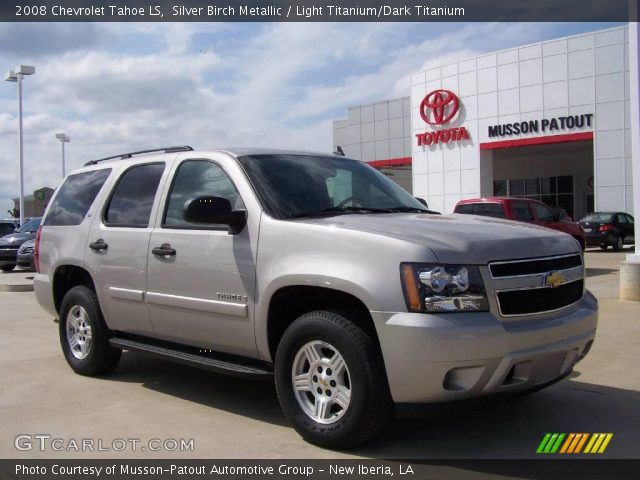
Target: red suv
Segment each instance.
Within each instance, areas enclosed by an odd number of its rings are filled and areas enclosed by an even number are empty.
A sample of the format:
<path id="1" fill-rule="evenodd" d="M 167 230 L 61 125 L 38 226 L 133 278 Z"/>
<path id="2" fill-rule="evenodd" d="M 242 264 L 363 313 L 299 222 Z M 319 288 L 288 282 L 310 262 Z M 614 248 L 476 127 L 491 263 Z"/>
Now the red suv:
<path id="1" fill-rule="evenodd" d="M 571 221 L 561 220 L 560 215 L 543 203 L 534 199 L 491 197 L 462 200 L 457 203 L 453 213 L 480 215 L 526 222 L 557 230 L 573 236 L 579 243 L 582 249 L 585 250 L 585 235 L 580 225 Z"/>

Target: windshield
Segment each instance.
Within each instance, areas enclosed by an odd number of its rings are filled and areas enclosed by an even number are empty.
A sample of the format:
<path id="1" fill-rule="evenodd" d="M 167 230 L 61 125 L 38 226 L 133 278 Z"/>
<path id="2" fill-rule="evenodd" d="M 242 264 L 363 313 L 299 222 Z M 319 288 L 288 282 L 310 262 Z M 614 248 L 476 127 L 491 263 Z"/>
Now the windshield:
<path id="1" fill-rule="evenodd" d="M 363 213 L 388 213 L 402 211 L 430 212 L 424 206 L 403 189 L 385 176 L 365 163 L 343 157 L 282 154 L 264 154 L 266 155 L 243 156 L 238 158 L 268 213 L 275 218 L 286 219 L 317 215 L 327 215 Z"/>
<path id="2" fill-rule="evenodd" d="M 584 222 L 605 223 L 613 221 L 613 213 L 593 213 L 586 216 L 579 221 Z"/>
<path id="3" fill-rule="evenodd" d="M 37 231 L 38 228 L 40 224 L 41 218 L 35 218 L 28 221 L 20 227 L 20 228 L 15 231 L 21 233 L 33 232 Z"/>

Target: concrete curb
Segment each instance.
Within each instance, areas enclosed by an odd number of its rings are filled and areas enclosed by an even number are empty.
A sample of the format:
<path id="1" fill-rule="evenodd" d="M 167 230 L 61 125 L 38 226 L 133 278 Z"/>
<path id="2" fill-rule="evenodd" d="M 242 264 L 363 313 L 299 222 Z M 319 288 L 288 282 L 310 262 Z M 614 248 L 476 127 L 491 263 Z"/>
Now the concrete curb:
<path id="1" fill-rule="evenodd" d="M 33 284 L 22 284 L 8 285 L 4 285 L 0 284 L 0 292 L 30 292 L 34 290 Z"/>

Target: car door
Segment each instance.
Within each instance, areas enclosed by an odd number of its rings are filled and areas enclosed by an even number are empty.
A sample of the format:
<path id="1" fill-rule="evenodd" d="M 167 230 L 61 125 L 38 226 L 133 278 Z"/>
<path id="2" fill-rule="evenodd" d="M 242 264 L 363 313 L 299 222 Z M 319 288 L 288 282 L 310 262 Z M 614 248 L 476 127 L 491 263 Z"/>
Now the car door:
<path id="1" fill-rule="evenodd" d="M 155 332 L 161 339 L 240 355 L 255 356 L 256 350 L 251 308 L 255 286 L 255 258 L 252 242 L 257 246 L 257 223 L 254 232 L 247 226 L 238 234 L 230 234 L 227 226 L 195 224 L 183 219 L 183 209 L 187 201 L 204 196 L 224 197 L 229 200 L 234 209 L 244 209 L 244 203 L 232 180 L 221 164 L 210 159 L 188 158 L 174 166 L 173 179 L 164 199 L 163 212 L 159 215 L 158 226 L 152 231 L 148 256 L 148 290 L 146 298 Z"/>
<path id="2" fill-rule="evenodd" d="M 154 334 L 144 299 L 146 284 L 147 253 L 151 231 L 151 219 L 155 218 L 152 214 L 155 210 L 155 200 L 165 167 L 165 162 L 153 162 L 130 166 L 120 176 L 112 190 L 100 215 L 95 219 L 91 228 L 85 259 L 88 268 L 92 271 L 103 312 L 111 329 L 149 336 Z"/>

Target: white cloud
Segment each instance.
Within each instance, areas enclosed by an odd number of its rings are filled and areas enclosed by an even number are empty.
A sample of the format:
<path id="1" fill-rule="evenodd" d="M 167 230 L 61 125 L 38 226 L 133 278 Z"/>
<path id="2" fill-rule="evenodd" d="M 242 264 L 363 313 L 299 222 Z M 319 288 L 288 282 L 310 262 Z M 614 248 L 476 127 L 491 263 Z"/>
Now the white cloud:
<path id="1" fill-rule="evenodd" d="M 60 145 L 53 135 L 65 131 L 71 138 L 68 166 L 76 167 L 88 160 L 132 149 L 185 143 L 204 148 L 231 146 L 265 146 L 329 151 L 332 146 L 331 119 L 343 116 L 347 106 L 409 94 L 408 75 L 427 65 L 536 40 L 549 27 L 542 24 L 516 24 L 454 25 L 437 34 L 430 33 L 429 24 L 381 24 L 282 23 L 264 24 L 103 24 L 85 27 L 86 40 L 73 35 L 66 27 L 53 24 L 49 27 L 57 42 L 57 53 L 45 48 L 43 27 L 25 24 L 24 41 L 28 43 L 29 31 L 37 32 L 36 41 L 24 47 L 37 59 L 37 74 L 25 80 L 25 179 L 27 194 L 43 185 L 54 186 L 60 181 Z M 9 199 L 17 195 L 17 149 L 15 92 L 7 83 L 0 96 L 0 210 L 4 211 L 12 205 Z"/>

